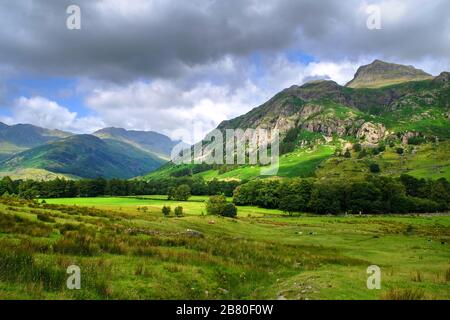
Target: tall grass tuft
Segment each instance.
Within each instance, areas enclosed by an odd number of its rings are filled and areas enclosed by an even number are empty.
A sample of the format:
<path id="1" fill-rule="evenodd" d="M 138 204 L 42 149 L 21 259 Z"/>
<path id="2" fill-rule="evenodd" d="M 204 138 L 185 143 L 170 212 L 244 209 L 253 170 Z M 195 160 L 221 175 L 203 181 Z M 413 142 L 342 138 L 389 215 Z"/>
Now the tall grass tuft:
<path id="1" fill-rule="evenodd" d="M 425 299 L 425 295 L 423 291 L 420 289 L 413 289 L 409 288 L 405 289 L 394 288 L 383 294 L 381 297 L 382 300 L 421 300 Z"/>

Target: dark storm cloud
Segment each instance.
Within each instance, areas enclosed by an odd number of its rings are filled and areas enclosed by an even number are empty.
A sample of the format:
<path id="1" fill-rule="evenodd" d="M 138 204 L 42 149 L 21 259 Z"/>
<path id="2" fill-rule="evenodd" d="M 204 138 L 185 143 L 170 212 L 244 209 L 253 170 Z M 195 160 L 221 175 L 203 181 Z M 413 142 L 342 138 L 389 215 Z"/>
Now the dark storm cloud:
<path id="1" fill-rule="evenodd" d="M 390 12 L 389 6 L 382 3 L 384 21 L 382 30 L 371 31 L 366 28 L 367 15 L 362 8 L 364 1 L 300 0 L 255 1 L 245 0 L 196 0 L 190 1 L 174 0 L 146 1 L 104 0 L 55 1 L 43 0 L 3 0 L 0 4 L 0 61 L 21 71 L 35 72 L 42 75 L 88 76 L 110 80 L 114 80 L 159 77 L 177 77 L 189 68 L 214 62 L 228 55 L 245 58 L 254 52 L 279 52 L 286 49 L 297 48 L 316 57 L 330 60 L 345 58 L 355 59 L 362 55 L 393 57 L 400 59 L 420 59 L 426 57 L 449 58 L 450 1 L 398 1 L 398 7 L 405 9 L 397 14 Z M 82 10 L 82 30 L 74 31 L 65 29 L 66 9 L 69 4 L 78 4 Z"/>

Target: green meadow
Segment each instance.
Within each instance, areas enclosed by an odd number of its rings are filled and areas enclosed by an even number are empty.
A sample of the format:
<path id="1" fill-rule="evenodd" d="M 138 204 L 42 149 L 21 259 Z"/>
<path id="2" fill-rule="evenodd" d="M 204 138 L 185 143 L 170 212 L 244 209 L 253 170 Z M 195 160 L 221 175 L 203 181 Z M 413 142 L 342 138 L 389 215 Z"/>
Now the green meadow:
<path id="1" fill-rule="evenodd" d="M 39 203 L 6 197 L 0 198 L 0 299 L 273 299 L 450 299 L 450 215 L 395 216 L 317 216 L 302 214 L 295 216 L 288 216 L 279 211 L 249 207 L 238 207 L 238 218 L 232 219 L 205 215 L 205 197 L 193 197 L 187 202 L 167 201 L 164 196 L 144 196 L 146 197 L 54 199 Z M 72 264 L 81 268 L 81 290 L 66 289 L 67 268 Z M 367 267 L 374 264 L 381 268 L 381 290 L 367 290 Z M 160 208 L 165 205 L 184 207 L 184 217 L 163 217 Z"/>

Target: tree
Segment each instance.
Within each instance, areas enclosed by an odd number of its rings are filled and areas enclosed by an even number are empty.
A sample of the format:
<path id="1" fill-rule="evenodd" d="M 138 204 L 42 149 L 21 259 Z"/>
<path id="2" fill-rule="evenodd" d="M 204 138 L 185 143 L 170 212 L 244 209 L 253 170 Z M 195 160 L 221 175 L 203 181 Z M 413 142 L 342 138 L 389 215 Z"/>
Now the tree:
<path id="1" fill-rule="evenodd" d="M 233 218 L 237 216 L 237 207 L 232 203 L 226 203 L 226 204 L 222 213 L 222 216 L 227 217 Z"/>
<path id="2" fill-rule="evenodd" d="M 225 207 L 227 203 L 226 197 L 222 195 L 218 195 L 220 196 L 210 196 L 206 203 L 206 210 L 208 214 L 213 215 L 222 215 L 225 209 Z"/>
<path id="3" fill-rule="evenodd" d="M 210 196 L 206 203 L 206 209 L 208 214 L 213 215 L 219 215 L 227 217 L 235 217 L 237 214 L 237 210 L 236 206 L 232 203 L 228 203 L 226 197 L 222 195 L 218 195 L 220 196 Z"/>
<path id="4" fill-rule="evenodd" d="M 175 208 L 174 212 L 177 217 L 179 217 L 183 216 L 183 207 L 179 206 Z"/>
<path id="5" fill-rule="evenodd" d="M 339 214 L 342 210 L 342 196 L 343 198 L 342 190 L 342 186 L 336 184 L 324 183 L 316 183 L 313 188 L 311 195 L 311 199 L 309 205 L 313 212 L 320 214 Z"/>
<path id="6" fill-rule="evenodd" d="M 187 201 L 191 195 L 191 190 L 188 184 L 183 184 L 177 187 L 173 187 L 169 188 L 168 193 L 168 199 L 170 200 L 183 201 Z"/>
<path id="7" fill-rule="evenodd" d="M 313 185 L 311 181 L 306 179 L 292 179 L 281 183 L 278 194 L 280 198 L 279 205 L 279 209 L 289 213 L 296 212 L 306 211 L 308 208 L 308 204 L 310 200 Z"/>
<path id="8" fill-rule="evenodd" d="M 372 183 L 368 182 L 355 182 L 349 186 L 348 194 L 349 196 L 347 207 L 353 213 L 377 213 L 382 211 L 381 194 L 380 190 Z"/>
<path id="9" fill-rule="evenodd" d="M 163 215 L 166 217 L 168 217 L 170 215 L 171 211 L 171 207 L 169 206 L 163 206 L 162 211 Z"/>

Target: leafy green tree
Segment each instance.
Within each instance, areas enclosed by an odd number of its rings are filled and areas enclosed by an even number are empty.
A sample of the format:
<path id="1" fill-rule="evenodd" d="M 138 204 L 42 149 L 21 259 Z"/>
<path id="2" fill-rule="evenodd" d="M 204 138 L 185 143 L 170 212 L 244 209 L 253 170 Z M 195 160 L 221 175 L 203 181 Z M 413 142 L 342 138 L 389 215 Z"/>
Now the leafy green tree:
<path id="1" fill-rule="evenodd" d="M 169 206 L 163 206 L 162 211 L 163 215 L 166 217 L 168 217 L 170 215 L 171 211 L 171 207 Z"/>
<path id="2" fill-rule="evenodd" d="M 342 186 L 336 184 L 328 183 L 321 183 L 323 182 L 314 184 L 314 186 L 311 195 L 311 199 L 309 205 L 312 211 L 318 214 L 338 214 L 342 212 L 343 193 Z"/>
<path id="3" fill-rule="evenodd" d="M 221 215 L 225 217 L 228 217 L 233 218 L 237 216 L 237 207 L 232 203 L 226 203 L 226 204 L 223 211 Z"/>
<path id="4" fill-rule="evenodd" d="M 373 183 L 367 182 L 355 182 L 349 186 L 348 193 L 350 197 L 349 197 L 347 205 L 350 212 L 355 213 L 378 213 L 382 212 L 381 192 Z"/>
<path id="5" fill-rule="evenodd" d="M 222 195 L 217 195 L 219 196 L 211 196 L 206 202 L 206 210 L 208 214 L 213 215 L 222 215 L 225 209 L 227 202 L 226 197 Z"/>
<path id="6" fill-rule="evenodd" d="M 183 215 L 183 207 L 179 206 L 177 206 L 174 210 L 175 215 L 178 217 L 182 217 Z"/>

